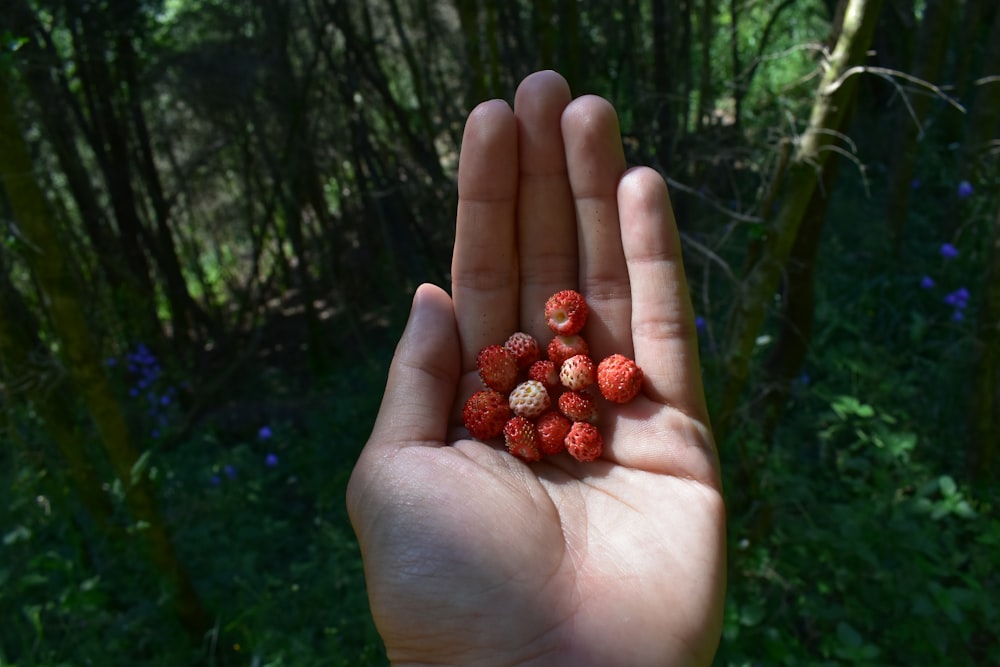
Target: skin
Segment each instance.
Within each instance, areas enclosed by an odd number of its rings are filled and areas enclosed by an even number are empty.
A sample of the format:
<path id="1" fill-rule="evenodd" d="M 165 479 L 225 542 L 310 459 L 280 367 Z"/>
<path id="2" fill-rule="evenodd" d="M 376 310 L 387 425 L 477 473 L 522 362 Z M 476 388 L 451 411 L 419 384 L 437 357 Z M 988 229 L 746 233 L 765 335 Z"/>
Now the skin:
<path id="1" fill-rule="evenodd" d="M 725 514 L 718 463 L 700 377 L 696 335 L 675 222 L 664 180 L 649 168 L 626 169 L 616 113 L 606 100 L 589 95 L 572 100 L 566 80 L 550 70 L 529 75 L 517 89 L 513 110 L 499 99 L 481 104 L 468 116 L 460 159 L 458 212 L 450 294 L 428 283 L 416 290 L 409 319 L 394 355 L 380 412 L 348 486 L 347 507 L 361 546 L 371 610 L 393 665 L 710 665 L 720 637 L 725 589 Z M 646 373 L 643 393 L 624 407 L 601 402 L 605 452 L 598 462 L 578 463 L 565 453 L 529 465 L 507 454 L 500 443 L 485 444 L 467 438 L 460 417 L 463 402 L 479 385 L 474 359 L 478 350 L 520 329 L 548 342 L 542 310 L 547 297 L 565 287 L 582 291 L 592 311 L 584 332 L 596 360 L 615 352 L 634 358 Z"/>

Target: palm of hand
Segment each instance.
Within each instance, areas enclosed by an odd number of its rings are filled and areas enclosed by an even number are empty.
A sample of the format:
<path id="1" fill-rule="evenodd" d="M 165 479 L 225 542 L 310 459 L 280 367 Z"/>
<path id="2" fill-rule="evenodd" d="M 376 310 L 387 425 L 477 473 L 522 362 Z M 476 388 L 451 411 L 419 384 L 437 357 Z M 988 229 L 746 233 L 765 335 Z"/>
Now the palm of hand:
<path id="1" fill-rule="evenodd" d="M 528 466 L 496 448 L 460 437 L 455 416 L 476 380 L 472 366 L 475 350 L 521 327 L 544 340 L 537 309 L 548 293 L 571 285 L 549 265 L 542 270 L 523 247 L 528 231 L 521 226 L 522 250 L 504 253 L 505 244 L 479 230 L 483 219 L 513 217 L 477 169 L 476 158 L 508 143 L 503 123 L 514 121 L 495 105 L 469 120 L 460 171 L 460 194 L 474 192 L 460 204 L 453 279 L 454 302 L 438 288 L 421 287 L 394 361 L 380 415 L 350 484 L 348 503 L 362 549 L 373 615 L 394 664 L 703 664 L 709 662 L 718 639 L 724 584 L 724 513 L 712 440 L 707 428 L 682 272 L 676 250 L 661 247 L 671 239 L 642 218 L 664 214 L 665 191 L 650 190 L 654 174 L 645 171 L 610 183 L 622 204 L 621 238 L 601 260 L 581 237 L 581 257 L 569 256 L 562 273 L 577 273 L 597 316 L 588 336 L 597 357 L 617 350 L 635 357 L 647 372 L 647 391 L 627 406 L 605 406 L 600 420 L 606 451 L 603 460 L 583 465 L 563 454 Z M 553 111 L 584 120 L 579 151 L 593 150 L 591 136 L 608 136 L 591 98 L 564 112 L 569 94 L 553 74 L 531 76 L 519 91 L 522 166 L 532 132 L 550 130 Z M 520 219 L 532 210 L 529 180 L 553 188 L 542 173 L 525 179 L 523 166 L 517 191 Z M 594 198 L 578 180 L 569 184 L 577 205 Z M 651 281 L 668 279 L 681 284 L 652 291 Z M 573 157 L 574 134 L 566 129 L 566 160 Z M 518 288 L 496 289 L 512 276 Z M 607 149 L 596 149 L 593 158 L 608 158 Z"/>

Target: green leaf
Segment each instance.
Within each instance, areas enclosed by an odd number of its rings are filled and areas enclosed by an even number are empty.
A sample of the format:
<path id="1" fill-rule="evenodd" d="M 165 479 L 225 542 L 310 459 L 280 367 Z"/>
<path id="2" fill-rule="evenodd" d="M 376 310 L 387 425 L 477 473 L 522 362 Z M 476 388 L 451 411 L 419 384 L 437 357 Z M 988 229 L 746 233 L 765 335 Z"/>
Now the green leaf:
<path id="1" fill-rule="evenodd" d="M 130 481 L 132 486 L 138 483 L 148 465 L 153 450 L 147 450 L 138 458 L 131 468 L 130 473 Z"/>
<path id="2" fill-rule="evenodd" d="M 957 490 L 957 486 L 956 483 L 952 477 L 948 475 L 943 475 L 938 480 L 939 487 L 942 493 L 946 497 L 954 496 Z"/>
<path id="3" fill-rule="evenodd" d="M 3 539 L 3 543 L 6 547 L 20 541 L 27 541 L 31 538 L 32 534 L 31 530 L 25 527 L 20 525 L 15 528 L 4 535 Z"/>
<path id="4" fill-rule="evenodd" d="M 766 611 L 764 605 L 760 602 L 755 602 L 742 607 L 740 611 L 740 624 L 749 627 L 757 626 L 764 618 Z"/>
<path id="5" fill-rule="evenodd" d="M 865 404 L 858 404 L 855 414 L 860 417 L 865 418 L 869 418 L 873 417 L 875 413 L 873 408 L 869 405 Z"/>
<path id="6" fill-rule="evenodd" d="M 859 647 L 864 643 L 863 639 L 856 629 L 849 624 L 843 621 L 837 624 L 836 635 L 839 641 L 846 646 L 853 648 Z"/>

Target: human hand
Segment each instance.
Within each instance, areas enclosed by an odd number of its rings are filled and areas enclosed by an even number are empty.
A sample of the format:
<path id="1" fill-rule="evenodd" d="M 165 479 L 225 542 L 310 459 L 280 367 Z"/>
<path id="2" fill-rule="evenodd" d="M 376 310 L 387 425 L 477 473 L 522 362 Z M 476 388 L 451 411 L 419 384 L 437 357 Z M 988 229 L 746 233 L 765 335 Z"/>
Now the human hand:
<path id="1" fill-rule="evenodd" d="M 349 513 L 361 547 L 372 613 L 392 664 L 457 665 L 702 665 L 710 663 L 720 637 L 725 587 L 725 515 L 718 464 L 701 385 L 695 328 L 672 211 L 663 178 L 649 168 L 626 169 L 616 115 L 611 104 L 593 95 L 572 100 L 566 82 L 553 71 L 527 76 L 516 92 L 514 110 L 497 100 L 481 104 L 468 117 L 459 164 L 459 204 L 452 272 L 452 296 L 431 285 L 420 286 L 392 363 L 380 412 L 352 476 L 347 495 Z M 476 351 L 521 329 L 545 342 L 551 338 L 541 313 L 547 296 L 569 287 L 585 294 L 591 313 L 584 333 L 596 360 L 617 351 L 635 359 L 645 373 L 643 394 L 627 405 L 601 404 L 600 426 L 605 442 L 603 458 L 582 464 L 565 453 L 528 465 L 502 448 L 468 439 L 461 423 L 461 406 L 478 385 Z"/>

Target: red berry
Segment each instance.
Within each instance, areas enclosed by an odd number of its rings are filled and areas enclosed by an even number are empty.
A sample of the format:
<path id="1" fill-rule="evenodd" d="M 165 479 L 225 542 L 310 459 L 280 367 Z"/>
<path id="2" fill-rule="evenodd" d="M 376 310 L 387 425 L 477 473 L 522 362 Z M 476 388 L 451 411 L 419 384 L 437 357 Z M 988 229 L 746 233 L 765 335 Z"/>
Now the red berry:
<path id="1" fill-rule="evenodd" d="M 572 426 L 572 421 L 556 410 L 550 410 L 539 417 L 534 424 L 538 439 L 538 449 L 544 455 L 555 455 L 565 448 L 564 441 Z"/>
<path id="2" fill-rule="evenodd" d="M 509 337 L 503 346 L 514 354 L 518 368 L 522 369 L 527 368 L 540 357 L 540 347 L 538 342 L 532 335 L 522 332 L 516 332 Z"/>
<path id="3" fill-rule="evenodd" d="M 531 421 L 521 416 L 515 416 L 506 422 L 503 431 L 507 448 L 511 454 L 526 461 L 535 461 L 540 460 L 541 454 L 538 448 L 537 434 Z"/>
<path id="4" fill-rule="evenodd" d="M 477 356 L 477 365 L 481 379 L 486 386 L 502 393 L 508 393 L 516 384 L 518 370 L 514 354 L 500 345 L 489 345 L 481 350 Z"/>
<path id="5" fill-rule="evenodd" d="M 507 398 L 512 412 L 516 415 L 532 419 L 549 409 L 551 402 L 548 392 L 542 383 L 532 380 L 528 380 L 517 385 Z"/>
<path id="6" fill-rule="evenodd" d="M 548 357 L 557 367 L 561 367 L 562 363 L 567 359 L 578 354 L 589 355 L 589 346 L 583 337 L 576 335 L 571 335 L 569 336 L 557 336 L 552 339 L 547 348 Z"/>
<path id="7" fill-rule="evenodd" d="M 570 455 L 582 462 L 590 462 L 596 460 L 603 452 L 603 438 L 595 425 L 585 422 L 574 422 L 565 440 L 565 446 Z"/>
<path id="8" fill-rule="evenodd" d="M 512 414 L 506 398 L 500 393 L 492 389 L 486 389 L 475 392 L 466 402 L 463 411 L 463 421 L 470 434 L 475 438 L 482 441 L 497 437 L 501 434 L 505 424 L 510 418 Z"/>
<path id="9" fill-rule="evenodd" d="M 588 313 L 588 307 L 582 294 L 573 290 L 563 290 L 551 296 L 545 304 L 545 316 L 547 324 L 554 333 L 562 335 L 572 335 L 578 333 L 585 325 Z"/>
<path id="10" fill-rule="evenodd" d="M 560 384 L 559 369 L 554 362 L 547 360 L 540 360 L 533 363 L 528 370 L 528 375 L 529 379 L 540 382 L 548 389 L 556 389 Z"/>
<path id="11" fill-rule="evenodd" d="M 594 364 L 588 355 L 579 354 L 581 355 L 575 355 L 563 362 L 560 371 L 560 380 L 562 385 L 572 390 L 581 390 L 594 383 Z"/>
<path id="12" fill-rule="evenodd" d="M 643 372 L 634 361 L 620 354 L 614 354 L 601 361 L 597 368 L 597 382 L 600 392 L 607 400 L 617 403 L 626 403 L 632 400 L 638 394 L 641 389 L 643 378 Z"/>
<path id="13" fill-rule="evenodd" d="M 558 406 L 560 411 L 567 417 L 575 422 L 579 421 L 588 422 L 595 422 L 598 416 L 596 400 L 590 395 L 581 391 L 566 391 L 558 398 Z"/>

